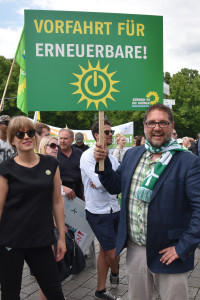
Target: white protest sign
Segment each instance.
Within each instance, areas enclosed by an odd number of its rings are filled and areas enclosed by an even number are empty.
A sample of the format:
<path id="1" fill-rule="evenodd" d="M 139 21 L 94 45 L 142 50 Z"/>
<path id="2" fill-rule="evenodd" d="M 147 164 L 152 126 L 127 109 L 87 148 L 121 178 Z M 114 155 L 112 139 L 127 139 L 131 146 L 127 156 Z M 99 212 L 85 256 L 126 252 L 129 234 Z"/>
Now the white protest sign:
<path id="1" fill-rule="evenodd" d="M 71 227 L 74 232 L 76 241 L 78 245 L 79 245 L 83 252 L 85 254 L 95 237 L 93 232 L 89 224 L 86 219 L 85 212 L 85 202 L 77 197 L 72 200 L 68 200 L 66 196 L 64 196 L 65 206 L 65 223 L 67 223 Z"/>

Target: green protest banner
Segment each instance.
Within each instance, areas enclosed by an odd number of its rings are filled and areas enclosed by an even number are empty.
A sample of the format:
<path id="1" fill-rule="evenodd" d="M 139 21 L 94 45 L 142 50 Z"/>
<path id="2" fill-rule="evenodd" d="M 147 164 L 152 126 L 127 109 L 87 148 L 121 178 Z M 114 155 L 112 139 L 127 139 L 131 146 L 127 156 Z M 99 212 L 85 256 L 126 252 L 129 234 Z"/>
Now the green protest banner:
<path id="1" fill-rule="evenodd" d="M 158 102 L 163 102 L 163 18 L 159 16 L 81 12 L 25 10 L 25 37 L 28 110 L 53 111 L 82 111 L 97 110 L 101 111 L 112 110 L 145 110 L 148 106 Z"/>
<path id="2" fill-rule="evenodd" d="M 23 28 L 19 43 L 16 51 L 15 58 L 16 61 L 20 67 L 21 68 L 25 71 L 26 69 L 25 52 L 25 39 L 24 28 Z"/>
<path id="3" fill-rule="evenodd" d="M 28 114 L 27 108 L 27 104 L 26 89 L 26 71 L 20 69 L 19 82 L 18 86 L 17 99 L 17 106 L 20 110 L 26 114 Z"/>

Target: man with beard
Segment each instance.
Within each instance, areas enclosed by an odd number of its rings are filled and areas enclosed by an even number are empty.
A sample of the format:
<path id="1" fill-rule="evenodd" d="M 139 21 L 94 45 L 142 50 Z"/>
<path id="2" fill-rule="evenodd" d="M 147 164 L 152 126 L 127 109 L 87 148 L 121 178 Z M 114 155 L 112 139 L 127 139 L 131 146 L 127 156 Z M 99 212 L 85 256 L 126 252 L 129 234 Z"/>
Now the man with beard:
<path id="1" fill-rule="evenodd" d="M 161 104 L 156 104 L 149 107 L 144 117 L 144 131 L 146 138 L 145 146 L 133 148 L 126 152 L 122 163 L 117 171 L 113 171 L 106 151 L 102 150 L 98 143 L 95 149 L 95 160 L 105 159 L 105 172 L 98 172 L 98 163 L 96 167 L 101 182 L 110 194 L 122 192 L 122 203 L 116 250 L 117 256 L 123 248 L 127 246 L 127 271 L 129 299 L 140 300 L 149 300 L 153 298 L 153 290 L 155 285 L 162 299 L 169 300 L 179 299 L 184 300 L 188 299 L 187 272 L 194 268 L 194 252 L 200 240 L 200 159 L 179 145 L 171 138 L 174 127 L 174 121 L 172 111 L 167 107 Z"/>

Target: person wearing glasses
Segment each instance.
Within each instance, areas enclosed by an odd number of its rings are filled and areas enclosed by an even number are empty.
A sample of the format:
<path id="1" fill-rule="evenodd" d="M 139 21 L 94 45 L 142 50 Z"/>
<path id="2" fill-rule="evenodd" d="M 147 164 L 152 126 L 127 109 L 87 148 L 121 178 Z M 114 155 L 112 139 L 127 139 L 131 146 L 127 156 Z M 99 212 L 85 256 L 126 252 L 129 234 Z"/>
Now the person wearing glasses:
<path id="1" fill-rule="evenodd" d="M 39 151 L 38 151 L 40 154 L 53 156 L 53 157 L 57 158 L 58 148 L 58 138 L 53 136 L 46 136 L 42 138 L 39 145 Z"/>
<path id="2" fill-rule="evenodd" d="M 39 146 L 38 154 L 39 153 L 45 155 L 49 155 L 54 157 L 57 158 L 58 148 L 58 138 L 53 136 L 44 136 L 41 140 Z M 40 288 L 39 290 L 40 300 L 45 300 L 48 298 L 46 298 Z M 61 195 L 62 193 L 62 188 L 61 190 Z"/>
<path id="3" fill-rule="evenodd" d="M 111 270 L 110 277 L 111 287 L 116 288 L 119 282 L 119 256 L 115 257 L 116 239 L 119 220 L 119 215 L 120 207 L 118 202 L 117 195 L 112 195 L 107 192 L 100 182 L 95 171 L 94 147 L 91 147 L 82 154 L 80 162 L 82 181 L 84 186 L 86 217 L 100 245 L 100 250 L 97 261 L 97 272 L 98 276 L 97 281 L 97 289 L 94 296 L 98 299 L 106 299 L 111 300 L 122 299 L 116 297 L 106 290 L 106 280 L 109 269 Z M 105 119 L 104 122 L 104 145 L 106 148 L 111 145 L 114 132 L 111 128 L 111 124 L 109 120 Z M 99 124 L 97 120 L 92 126 L 92 133 L 94 138 L 98 143 L 99 139 Z M 117 160 L 113 155 L 109 154 L 109 157 L 114 170 L 116 170 L 119 164 Z"/>
<path id="4" fill-rule="evenodd" d="M 11 119 L 8 128 L 8 137 L 9 143 L 17 148 L 17 156 L 8 159 L 0 165 L 0 270 L 1 300 L 14 299 L 20 299 L 21 284 L 24 261 L 27 263 L 34 275 L 47 299 L 55 300 L 59 299 L 64 300 L 59 277 L 56 261 L 60 261 L 63 258 L 66 251 L 65 239 L 64 216 L 64 206 L 63 199 L 61 195 L 61 183 L 57 159 L 52 157 L 34 153 L 35 141 L 36 141 L 35 132 L 35 126 L 31 120 L 23 116 L 19 116 Z M 54 230 L 53 215 L 59 232 L 57 248 L 56 260 L 51 247 L 54 242 Z"/>
<path id="5" fill-rule="evenodd" d="M 188 300 L 187 272 L 194 268 L 194 253 L 200 241 L 200 159 L 179 145 L 172 137 L 172 132 L 174 128 L 174 121 L 172 111 L 161 103 L 150 106 L 146 111 L 143 122 L 146 139 L 145 145 L 127 150 L 121 165 L 116 171 L 112 170 L 111 164 L 106 152 L 101 150 L 99 143 L 94 151 L 96 160 L 105 159 L 105 172 L 99 172 L 100 181 L 110 194 L 122 192 L 122 202 L 116 249 L 116 256 L 127 246 L 126 268 L 128 283 L 128 295 L 130 300 L 135 299 L 149 300 L 153 298 L 154 284 L 162 299 L 174 300 L 175 299 Z"/>
<path id="6" fill-rule="evenodd" d="M 1 116 L 0 117 L 0 163 L 1 163 L 13 155 L 15 152 L 13 148 L 9 143 L 7 139 L 7 130 L 10 119 L 11 118 L 7 115 L 3 115 Z"/>

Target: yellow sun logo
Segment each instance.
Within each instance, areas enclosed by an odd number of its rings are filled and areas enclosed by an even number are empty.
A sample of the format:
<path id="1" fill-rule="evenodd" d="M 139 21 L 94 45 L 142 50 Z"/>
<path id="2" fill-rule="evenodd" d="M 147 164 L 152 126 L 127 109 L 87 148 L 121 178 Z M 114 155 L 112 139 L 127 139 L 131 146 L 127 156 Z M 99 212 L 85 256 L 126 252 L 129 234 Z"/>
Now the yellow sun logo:
<path id="1" fill-rule="evenodd" d="M 105 68 L 101 69 L 99 60 L 95 68 L 91 64 L 89 60 L 88 63 L 88 69 L 84 69 L 81 65 L 80 68 L 83 74 L 77 74 L 73 73 L 78 79 L 78 81 L 70 84 L 75 85 L 78 89 L 72 94 L 81 94 L 81 98 L 79 99 L 78 103 L 82 102 L 83 100 L 87 100 L 87 108 L 89 107 L 91 103 L 95 104 L 97 111 L 98 109 L 99 103 L 101 102 L 107 107 L 106 99 L 111 99 L 109 100 L 115 101 L 115 100 L 111 95 L 112 92 L 120 92 L 112 86 L 120 81 L 116 81 L 112 80 L 113 75 L 117 72 L 109 73 L 107 72 L 109 65 L 109 63 Z"/>
<path id="2" fill-rule="evenodd" d="M 146 96 L 148 98 L 150 98 L 152 95 L 154 98 L 155 99 L 150 101 L 150 105 L 153 105 L 157 103 L 158 101 L 159 103 L 159 97 L 157 92 L 153 91 L 154 92 L 150 91 Z"/>

